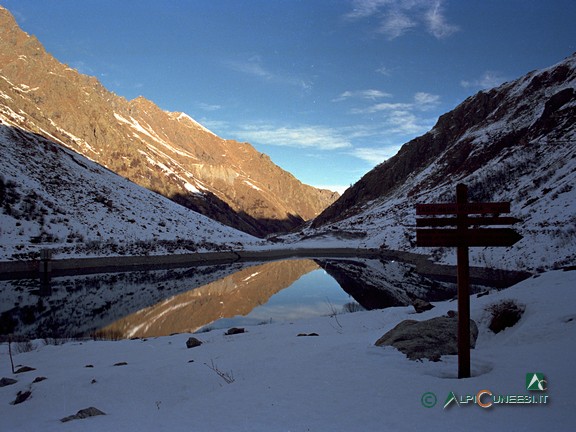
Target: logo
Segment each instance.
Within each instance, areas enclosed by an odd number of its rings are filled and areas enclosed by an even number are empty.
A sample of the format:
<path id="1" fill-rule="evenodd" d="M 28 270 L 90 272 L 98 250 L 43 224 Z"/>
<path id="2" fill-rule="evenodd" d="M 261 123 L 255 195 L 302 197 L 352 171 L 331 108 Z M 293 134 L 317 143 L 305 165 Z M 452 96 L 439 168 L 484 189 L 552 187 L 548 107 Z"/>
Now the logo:
<path id="1" fill-rule="evenodd" d="M 460 405 L 458 401 L 457 397 L 454 392 L 451 391 L 448 395 L 444 403 L 444 407 L 442 408 L 446 409 L 452 402 L 455 402 L 458 406 Z"/>
<path id="2" fill-rule="evenodd" d="M 522 404 L 523 405 L 546 405 L 550 402 L 549 395 L 545 393 L 535 394 L 502 394 L 494 393 L 488 389 L 483 389 L 473 394 L 464 394 L 458 395 L 452 391 L 449 392 L 444 402 L 443 409 L 447 409 L 452 406 L 456 406 L 460 408 L 476 405 L 481 408 L 486 409 L 497 406 Z M 533 392 L 545 392 L 549 389 L 543 373 L 532 373 L 526 373 L 526 390 Z M 425 396 L 429 394 L 436 396 L 432 393 L 425 393 L 422 397 L 422 404 L 428 407 L 436 406 L 436 400 L 429 406 L 425 405 Z"/>
<path id="3" fill-rule="evenodd" d="M 431 408 L 435 406 L 437 402 L 437 398 L 435 394 L 432 392 L 427 392 L 422 395 L 421 400 L 422 405 L 427 408 Z"/>
<path id="4" fill-rule="evenodd" d="M 529 391 L 547 391 L 547 382 L 544 378 L 544 373 L 526 373 L 526 389 Z"/>

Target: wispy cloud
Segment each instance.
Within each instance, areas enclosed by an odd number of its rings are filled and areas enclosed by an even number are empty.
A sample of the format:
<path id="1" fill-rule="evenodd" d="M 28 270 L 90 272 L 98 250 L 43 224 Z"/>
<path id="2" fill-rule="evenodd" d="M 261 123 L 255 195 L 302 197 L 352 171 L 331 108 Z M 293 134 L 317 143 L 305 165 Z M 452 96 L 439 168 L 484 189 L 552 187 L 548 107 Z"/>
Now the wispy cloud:
<path id="1" fill-rule="evenodd" d="M 430 34 L 439 39 L 445 38 L 458 31 L 459 27 L 448 22 L 443 6 L 444 0 L 354 0 L 352 11 L 345 16 L 349 19 L 357 20 L 372 17 L 379 19 L 379 25 L 376 31 L 383 34 L 390 40 L 400 37 L 410 30 L 422 26 Z"/>
<path id="2" fill-rule="evenodd" d="M 398 103 L 385 102 L 374 104 L 368 107 L 360 108 L 355 108 L 351 110 L 351 113 L 356 114 L 373 114 L 378 112 L 409 111 L 417 110 L 426 111 L 435 107 L 440 103 L 440 96 L 424 92 L 416 92 L 411 102 L 396 102 Z"/>
<path id="3" fill-rule="evenodd" d="M 376 121 L 372 118 L 349 125 L 333 127 L 322 125 L 282 125 L 261 122 L 238 125 L 222 122 L 203 121 L 202 124 L 224 136 L 231 137 L 238 140 L 266 146 L 279 146 L 295 149 L 299 157 L 314 158 L 325 158 L 325 152 L 334 152 L 361 160 L 372 166 L 376 165 L 395 155 L 402 144 L 416 135 L 428 131 L 433 125 L 436 119 L 425 118 L 415 114 L 423 112 L 417 107 L 436 103 L 438 99 L 433 95 L 421 92 L 415 96 L 412 102 L 404 104 L 374 104 L 383 111 L 381 117 Z M 334 190 L 334 186 L 328 188 Z"/>
<path id="4" fill-rule="evenodd" d="M 424 92 L 417 92 L 414 96 L 414 106 L 418 109 L 425 111 L 434 108 L 439 104 L 440 100 L 440 96 Z"/>
<path id="5" fill-rule="evenodd" d="M 301 126 L 297 127 L 277 126 L 269 124 L 245 125 L 241 130 L 235 131 L 233 135 L 240 136 L 251 142 L 270 145 L 299 148 L 309 148 L 317 150 L 332 150 L 348 148 L 352 147 L 352 144 L 347 137 L 340 133 L 338 130 L 322 126 Z"/>
<path id="6" fill-rule="evenodd" d="M 379 103 L 363 108 L 353 108 L 350 112 L 354 114 L 372 114 L 383 111 L 393 111 L 408 110 L 413 108 L 413 104 L 405 103 Z"/>
<path id="7" fill-rule="evenodd" d="M 357 115 L 370 115 L 381 114 L 381 118 L 380 134 L 383 130 L 387 134 L 410 135 L 426 132 L 434 123 L 427 118 L 423 117 L 423 113 L 431 110 L 437 107 L 440 102 L 440 97 L 431 93 L 421 92 L 417 92 L 413 97 L 412 101 L 408 102 L 384 102 L 376 103 L 366 107 L 354 108 L 350 112 Z"/>
<path id="8" fill-rule="evenodd" d="M 222 106 L 217 104 L 198 103 L 198 107 L 203 110 L 206 111 L 216 111 L 222 109 Z"/>
<path id="9" fill-rule="evenodd" d="M 379 8 L 390 5 L 394 1 L 388 0 L 353 0 L 353 10 L 347 14 L 347 18 L 356 19 L 365 18 L 373 15 L 379 12 Z"/>
<path id="10" fill-rule="evenodd" d="M 393 96 L 389 93 L 374 89 L 367 89 L 369 90 L 350 91 L 346 91 L 339 95 L 337 98 L 333 99 L 333 102 L 338 102 L 350 99 L 356 98 L 363 99 L 374 100 L 382 98 L 392 97 Z"/>
<path id="11" fill-rule="evenodd" d="M 393 9 L 388 12 L 385 15 L 381 20 L 378 32 L 385 34 L 390 39 L 394 39 L 400 37 L 409 30 L 417 26 L 417 22 L 414 19 L 410 18 L 406 12 L 398 9 Z"/>
<path id="12" fill-rule="evenodd" d="M 379 68 L 375 71 L 378 73 L 385 76 L 391 76 L 392 72 L 391 69 L 385 66 L 383 66 Z"/>
<path id="13" fill-rule="evenodd" d="M 237 61 L 237 60 L 226 61 L 225 64 L 231 69 L 236 71 L 256 78 L 266 82 L 267 82 L 298 87 L 304 90 L 310 90 L 312 87 L 312 83 L 310 80 L 285 73 L 271 70 L 263 64 L 264 62 L 261 56 L 255 55 L 246 60 Z"/>
<path id="14" fill-rule="evenodd" d="M 275 76 L 274 74 L 263 67 L 262 62 L 260 56 L 252 56 L 251 58 L 245 61 L 229 61 L 228 64 L 230 68 L 239 72 L 250 75 L 267 80 L 272 80 Z"/>
<path id="15" fill-rule="evenodd" d="M 381 144 L 376 147 L 358 146 L 353 145 L 354 140 L 370 137 L 377 139 L 382 136 L 384 132 L 413 133 L 421 129 L 415 118 L 410 118 L 409 112 L 405 116 L 395 113 L 387 124 L 376 127 L 372 125 L 335 128 L 321 126 L 279 127 L 268 124 L 245 126 L 242 130 L 236 131 L 232 134 L 253 143 L 289 147 L 311 151 L 331 151 L 338 150 L 348 155 L 363 160 L 372 166 L 380 163 L 396 154 L 400 147 L 395 144 Z M 318 157 L 318 154 L 311 154 L 306 157 Z"/>
<path id="16" fill-rule="evenodd" d="M 400 148 L 400 146 L 389 146 L 385 147 L 379 148 L 364 147 L 360 147 L 356 148 L 348 154 L 363 160 L 371 164 L 376 165 L 388 159 L 396 154 Z"/>
<path id="17" fill-rule="evenodd" d="M 499 72 L 491 71 L 485 71 L 481 77 L 476 79 L 470 80 L 464 80 L 460 83 L 462 87 L 467 88 L 472 88 L 487 89 L 495 87 L 501 84 L 507 80 Z"/>

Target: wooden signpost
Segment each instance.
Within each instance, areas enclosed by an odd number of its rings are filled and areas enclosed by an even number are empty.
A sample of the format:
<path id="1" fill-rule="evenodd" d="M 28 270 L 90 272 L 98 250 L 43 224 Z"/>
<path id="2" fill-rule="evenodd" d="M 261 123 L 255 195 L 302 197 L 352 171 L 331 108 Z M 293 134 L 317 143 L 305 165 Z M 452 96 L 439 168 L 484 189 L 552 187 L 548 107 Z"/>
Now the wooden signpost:
<path id="1" fill-rule="evenodd" d="M 458 184 L 456 190 L 456 203 L 422 204 L 416 204 L 416 216 L 427 216 L 453 215 L 456 217 L 426 217 L 415 220 L 417 227 L 433 227 L 426 229 L 416 229 L 416 242 L 419 247 L 457 247 L 457 286 L 458 308 L 458 378 L 470 378 L 470 343 L 469 260 L 468 247 L 512 246 L 523 237 L 511 228 L 477 228 L 478 226 L 497 225 L 511 225 L 521 220 L 511 217 L 502 217 L 498 214 L 510 212 L 510 202 L 468 203 L 467 186 L 463 184 Z M 478 215 L 493 215 L 489 216 L 470 217 L 469 214 Z M 455 228 L 436 228 L 451 226 Z"/>

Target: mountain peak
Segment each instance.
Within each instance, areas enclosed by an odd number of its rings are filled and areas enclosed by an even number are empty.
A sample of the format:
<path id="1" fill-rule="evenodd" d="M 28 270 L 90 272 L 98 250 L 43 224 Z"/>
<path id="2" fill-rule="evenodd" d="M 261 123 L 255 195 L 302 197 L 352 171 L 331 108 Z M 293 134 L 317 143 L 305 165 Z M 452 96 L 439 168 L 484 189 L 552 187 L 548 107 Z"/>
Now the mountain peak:
<path id="1" fill-rule="evenodd" d="M 6 9 L 0 6 L 0 33 L 2 36 L 0 39 L 0 46 L 3 46 L 2 51 L 6 50 L 9 47 L 14 48 L 25 43 L 30 43 L 37 48 L 41 47 L 41 45 L 35 37 L 28 34 L 20 29 L 13 15 Z"/>
<path id="2" fill-rule="evenodd" d="M 195 120 L 187 114 L 183 112 L 168 112 L 168 115 L 173 119 L 184 124 L 193 128 L 201 130 L 210 134 L 216 137 L 217 135 L 213 132 Z"/>

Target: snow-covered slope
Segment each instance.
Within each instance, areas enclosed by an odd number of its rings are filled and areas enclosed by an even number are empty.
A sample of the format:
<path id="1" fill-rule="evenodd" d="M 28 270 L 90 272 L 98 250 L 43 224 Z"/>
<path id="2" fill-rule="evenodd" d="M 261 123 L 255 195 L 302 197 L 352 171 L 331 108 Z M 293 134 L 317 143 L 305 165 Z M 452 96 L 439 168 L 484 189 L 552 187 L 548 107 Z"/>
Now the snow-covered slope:
<path id="1" fill-rule="evenodd" d="M 0 259 L 36 257 L 40 248 L 51 248 L 56 255 L 71 254 L 78 256 L 96 254 L 142 254 L 175 251 L 216 250 L 220 248 L 240 248 L 241 244 L 256 241 L 254 237 L 223 225 L 175 203 L 160 195 L 138 186 L 80 155 L 42 137 L 23 130 L 14 125 L 8 117 L 0 113 L 0 255 Z"/>
<path id="2" fill-rule="evenodd" d="M 430 253 L 442 261 L 455 262 L 452 249 L 415 249 L 415 203 L 454 202 L 456 183 L 468 184 L 470 201 L 511 201 L 512 215 L 523 219 L 516 227 L 525 238 L 511 248 L 472 248 L 471 264 L 501 268 L 522 269 L 550 268 L 572 264 L 576 261 L 576 127 L 576 54 L 547 69 L 530 73 L 519 79 L 470 97 L 452 111 L 442 116 L 430 132 L 404 145 L 397 155 L 372 170 L 315 220 L 313 230 L 305 230 L 302 236 L 329 237 L 347 232 L 348 237 L 355 233 L 361 245 Z"/>

